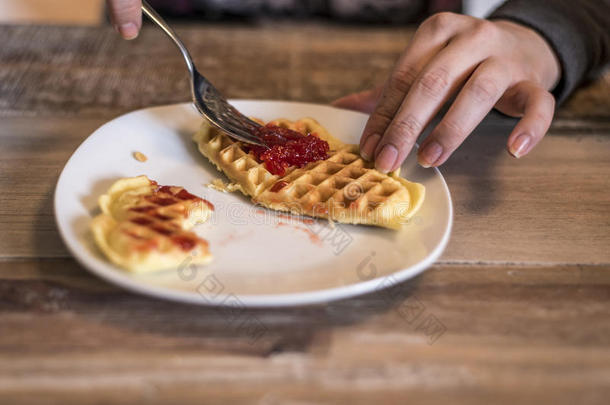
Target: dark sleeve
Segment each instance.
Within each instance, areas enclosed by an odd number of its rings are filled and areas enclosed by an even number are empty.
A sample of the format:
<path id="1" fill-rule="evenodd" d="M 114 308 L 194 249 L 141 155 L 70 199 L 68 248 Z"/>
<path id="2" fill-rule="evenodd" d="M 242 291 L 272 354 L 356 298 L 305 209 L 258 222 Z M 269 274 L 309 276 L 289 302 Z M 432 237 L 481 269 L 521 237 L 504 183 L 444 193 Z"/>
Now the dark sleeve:
<path id="1" fill-rule="evenodd" d="M 489 19 L 502 19 L 511 20 L 529 27 L 540 33 L 547 41 L 554 50 L 560 62 L 562 70 L 562 77 L 553 92 L 559 104 L 567 98 L 583 80 L 592 78 L 600 73 L 608 63 L 610 59 L 610 0 L 509 0 L 490 15 Z"/>

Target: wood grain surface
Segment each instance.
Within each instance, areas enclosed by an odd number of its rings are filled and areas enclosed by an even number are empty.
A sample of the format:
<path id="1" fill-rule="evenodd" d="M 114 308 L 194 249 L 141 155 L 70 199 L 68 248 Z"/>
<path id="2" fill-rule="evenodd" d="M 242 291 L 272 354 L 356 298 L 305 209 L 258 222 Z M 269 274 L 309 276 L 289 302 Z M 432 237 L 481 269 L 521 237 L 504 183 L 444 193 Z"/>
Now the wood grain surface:
<path id="1" fill-rule="evenodd" d="M 221 309 L 173 304 L 129 294 L 88 275 L 70 259 L 23 260 L 0 264 L 0 284 L 2 324 L 9 332 L 0 334 L 0 393 L 9 401 L 44 400 L 60 403 L 154 402 L 295 404 L 308 403 L 405 403 L 406 396 L 424 403 L 443 401 L 471 403 L 569 403 L 600 402 L 610 394 L 610 324 L 606 322 L 610 295 L 610 268 L 606 266 L 517 266 L 437 266 L 411 282 L 386 291 L 332 304 L 295 309 L 249 310 L 242 316 L 258 318 L 268 331 L 254 342 L 229 322 Z M 441 320 L 445 330 L 440 336 L 428 333 L 422 323 L 427 315 Z M 412 316 L 415 302 L 424 309 L 421 317 Z"/>
<path id="2" fill-rule="evenodd" d="M 147 26 L 135 41 L 121 41 L 111 28 L 19 26 L 0 26 L 0 37 L 3 43 L 0 49 L 0 115 L 109 116 L 140 108 L 186 101 L 190 99 L 187 75 L 184 62 L 174 46 L 161 31 Z M 351 92 L 365 89 L 383 82 L 412 35 L 413 28 L 383 28 L 313 24 L 292 25 L 269 23 L 249 26 L 188 26 L 176 30 L 187 45 L 200 71 L 229 98 L 277 99 L 325 103 Z M 588 85 L 558 112 L 558 118 L 570 118 L 574 124 L 578 118 L 601 119 L 608 125 L 610 73 L 602 79 Z"/>
<path id="3" fill-rule="evenodd" d="M 605 76 L 581 89 L 560 109 L 550 133 L 532 154 L 518 161 L 506 155 L 504 144 L 513 120 L 491 115 L 442 169 L 453 196 L 455 219 L 450 245 L 434 267 L 417 278 L 387 290 L 324 305 L 285 309 L 246 310 L 241 317 L 260 320 L 265 327 L 263 335 L 252 337 L 220 309 L 170 303 L 131 294 L 91 276 L 70 257 L 60 239 L 54 222 L 52 197 L 57 176 L 73 151 L 95 128 L 120 114 L 138 108 L 189 100 L 184 64 L 170 42 L 149 26 L 135 42 L 120 41 L 110 29 L 25 26 L 0 26 L 0 347 L 0 403 L 81 404 L 131 403 L 306 404 L 437 403 L 474 404 L 606 404 L 610 391 L 610 76 Z M 187 26 L 179 29 L 202 71 L 230 97 L 324 102 L 382 81 L 413 32 L 411 28 L 370 28 L 316 24 L 292 26 L 265 23 L 249 26 Z"/>

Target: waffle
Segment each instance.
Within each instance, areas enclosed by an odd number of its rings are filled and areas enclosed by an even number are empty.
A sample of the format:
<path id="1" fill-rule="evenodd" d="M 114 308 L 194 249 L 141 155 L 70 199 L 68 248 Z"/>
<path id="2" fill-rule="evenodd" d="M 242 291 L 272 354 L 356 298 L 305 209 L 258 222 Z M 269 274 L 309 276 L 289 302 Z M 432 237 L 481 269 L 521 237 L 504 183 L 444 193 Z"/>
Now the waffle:
<path id="1" fill-rule="evenodd" d="M 250 197 L 254 203 L 276 210 L 322 218 L 344 223 L 373 225 L 393 229 L 400 229 L 418 210 L 423 202 L 425 189 L 422 184 L 410 182 L 400 177 L 398 172 L 384 174 L 374 169 L 373 164 L 362 159 L 359 155 L 357 146 L 342 143 L 311 117 L 293 121 L 283 119 L 274 120 L 270 124 L 291 129 L 306 135 L 312 133 L 329 143 L 330 151 L 327 159 L 310 163 L 301 168 L 289 167 L 283 176 L 273 175 L 251 154 L 245 152 L 241 143 L 233 140 L 205 121 L 193 138 L 202 154 L 207 158 L 234 183 L 234 187 Z"/>
<path id="2" fill-rule="evenodd" d="M 207 263 L 212 259 L 207 242 L 188 230 L 198 223 L 205 222 L 211 214 L 213 207 L 208 201 L 192 195 L 181 187 L 171 186 L 159 186 L 145 176 L 121 179 L 111 186 L 107 193 L 98 198 L 102 213 L 92 220 L 91 229 L 96 243 L 111 262 L 129 271 L 139 273 L 172 268 L 177 268 L 189 258 L 189 263 Z"/>

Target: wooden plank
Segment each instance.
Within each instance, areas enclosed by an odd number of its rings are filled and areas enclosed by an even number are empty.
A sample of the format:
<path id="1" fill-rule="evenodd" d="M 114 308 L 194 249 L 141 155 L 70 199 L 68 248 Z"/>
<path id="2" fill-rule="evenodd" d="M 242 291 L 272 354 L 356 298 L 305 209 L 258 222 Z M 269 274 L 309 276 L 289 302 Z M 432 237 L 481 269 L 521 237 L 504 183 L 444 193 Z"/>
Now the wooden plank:
<path id="1" fill-rule="evenodd" d="M 455 209 L 455 223 L 452 238 L 441 262 L 534 263 L 610 263 L 610 202 L 607 191 L 610 187 L 610 139 L 606 133 L 581 134 L 575 131 L 551 133 L 532 155 L 517 161 L 507 155 L 504 149 L 506 135 L 511 127 L 491 122 L 484 126 L 466 142 L 442 169 L 451 190 Z M 95 118 L 14 117 L 3 119 L 0 131 L 3 146 L 0 150 L 0 190 L 6 190 L 0 194 L 0 257 L 65 257 L 67 253 L 60 240 L 54 223 L 52 197 L 54 186 L 61 169 L 76 146 L 104 120 Z"/>
<path id="2" fill-rule="evenodd" d="M 34 120 L 27 118 L 14 119 L 4 118 L 0 125 L 0 191 L 0 257 L 13 256 L 66 256 L 67 252 L 58 234 L 53 211 L 53 195 L 57 179 L 65 163 L 79 144 L 106 120 L 94 119 L 63 119 L 43 118 Z"/>
<path id="3" fill-rule="evenodd" d="M 606 266 L 517 267 L 513 266 L 436 266 L 416 279 L 391 289 L 327 305 L 284 309 L 249 310 L 243 315 L 257 317 L 266 327 L 266 332 L 254 343 L 231 323 L 220 309 L 170 303 L 133 295 L 108 285 L 91 276 L 70 259 L 0 261 L 0 399 L 3 403 L 36 402 L 56 403 L 147 402 L 153 403 L 210 401 L 229 403 L 371 403 L 374 398 L 389 403 L 404 403 L 405 398 L 421 403 L 434 403 L 450 397 L 452 403 L 574 403 L 602 403 L 607 397 L 610 378 L 610 321 L 606 314 L 610 298 L 610 268 Z M 430 335 L 420 323 L 430 314 L 446 327 L 431 344 Z M 420 318 L 413 317 L 417 308 L 424 307 Z"/>
<path id="4" fill-rule="evenodd" d="M 176 48 L 155 27 L 146 27 L 136 41 L 122 41 L 111 28 L 16 26 L 0 26 L 0 37 L 4 39 L 0 52 L 0 115 L 81 116 L 114 115 L 135 109 L 156 105 L 186 101 L 190 98 L 186 70 Z M 183 26 L 178 29 L 195 58 L 198 68 L 229 97 L 240 98 L 279 99 L 325 103 L 351 92 L 364 89 L 383 81 L 412 35 L 414 27 L 365 27 L 316 23 L 284 24 L 273 21 L 256 25 L 201 25 Z M 581 91 L 557 114 L 568 119 L 586 118 L 607 121 L 610 104 L 610 72 L 601 79 Z"/>
<path id="5" fill-rule="evenodd" d="M 149 106 L 190 100 L 186 69 L 180 55 L 159 29 L 145 28 L 137 41 L 124 42 L 110 29 L 34 27 L 0 27 L 0 36 L 6 39 L 0 53 L 0 110 L 3 114 L 74 115 L 114 114 Z M 202 26 L 178 29 L 188 46 L 200 70 L 229 97 L 327 101 L 342 95 L 348 90 L 368 87 L 382 78 L 406 43 L 411 30 L 407 28 L 364 29 L 318 25 L 305 25 L 296 30 L 292 25 L 273 24 L 264 26 Z"/>
<path id="6" fill-rule="evenodd" d="M 504 125 L 485 125 L 467 139 L 441 170 L 452 192 L 455 214 L 452 238 L 442 259 L 449 262 L 566 263 L 610 263 L 610 199 L 607 191 L 610 187 L 610 139 L 607 132 L 593 133 L 551 131 L 532 153 L 518 160 L 506 153 L 506 140 L 511 128 Z"/>

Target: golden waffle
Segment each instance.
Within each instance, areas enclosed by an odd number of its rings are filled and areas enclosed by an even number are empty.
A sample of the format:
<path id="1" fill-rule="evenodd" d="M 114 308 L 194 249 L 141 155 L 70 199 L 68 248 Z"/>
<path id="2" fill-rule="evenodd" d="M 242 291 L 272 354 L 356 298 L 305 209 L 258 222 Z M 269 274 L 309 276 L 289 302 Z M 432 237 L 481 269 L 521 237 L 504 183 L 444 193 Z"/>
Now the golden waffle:
<path id="1" fill-rule="evenodd" d="M 313 118 L 305 118 L 293 122 L 285 119 L 274 120 L 271 124 L 291 129 L 305 135 L 313 133 L 329 143 L 330 150 L 328 159 L 310 163 L 301 168 L 289 167 L 283 176 L 272 175 L 253 155 L 242 150 L 242 144 L 233 140 L 221 131 L 205 122 L 193 138 L 198 145 L 200 152 L 230 178 L 243 193 L 251 197 L 254 202 L 275 210 L 286 211 L 296 214 L 325 218 L 345 223 L 376 225 L 397 230 L 411 218 L 424 201 L 424 186 L 399 177 L 398 172 L 384 174 L 374 169 L 373 163 L 364 160 L 358 155 L 358 146 L 345 144 L 333 137 Z"/>
<path id="2" fill-rule="evenodd" d="M 127 270 L 135 272 L 145 272 L 178 267 L 190 256 L 190 263 L 207 263 L 212 259 L 207 242 L 188 230 L 198 223 L 206 222 L 214 207 L 208 202 L 187 192 L 184 188 L 175 186 L 159 186 L 145 176 L 121 179 L 111 186 L 107 193 L 98 198 L 102 213 L 93 219 L 91 227 L 97 245 L 112 262 Z"/>

